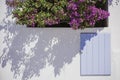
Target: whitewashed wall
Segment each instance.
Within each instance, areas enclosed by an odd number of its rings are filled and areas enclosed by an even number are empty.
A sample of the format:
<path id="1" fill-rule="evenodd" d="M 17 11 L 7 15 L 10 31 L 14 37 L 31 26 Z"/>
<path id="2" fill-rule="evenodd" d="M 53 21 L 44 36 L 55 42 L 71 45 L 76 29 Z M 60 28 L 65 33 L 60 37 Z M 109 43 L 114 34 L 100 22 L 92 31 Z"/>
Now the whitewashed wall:
<path id="1" fill-rule="evenodd" d="M 117 5 L 116 6 L 114 2 L 113 5 L 109 7 L 110 14 L 109 23 L 109 27 L 107 28 L 92 29 L 78 30 L 74 30 L 66 28 L 53 28 L 55 29 L 49 28 L 37 28 L 35 29 L 27 28 L 24 26 L 15 25 L 14 20 L 11 19 L 11 15 L 6 18 L 7 8 L 5 4 L 5 0 L 1 0 L 0 3 L 0 54 L 0 80 L 27 80 L 25 79 L 32 80 L 120 80 L 120 35 L 119 37 L 120 31 L 120 9 L 120 4 Z M 111 71 L 111 76 L 80 76 L 80 55 L 79 51 L 80 47 L 79 42 L 80 44 L 80 39 L 79 37 L 81 32 L 99 32 L 97 33 L 103 32 L 107 32 L 111 34 L 111 43 L 112 47 L 111 51 L 111 62 L 112 66 Z"/>

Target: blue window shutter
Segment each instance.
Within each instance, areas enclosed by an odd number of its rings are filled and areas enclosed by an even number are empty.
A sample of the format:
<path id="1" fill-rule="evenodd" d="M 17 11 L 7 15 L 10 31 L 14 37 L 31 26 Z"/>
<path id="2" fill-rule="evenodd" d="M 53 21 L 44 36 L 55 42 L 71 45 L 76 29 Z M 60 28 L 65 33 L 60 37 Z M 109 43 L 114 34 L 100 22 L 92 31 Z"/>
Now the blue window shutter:
<path id="1" fill-rule="evenodd" d="M 80 60 L 80 69 L 81 75 L 86 76 L 90 76 L 94 75 L 92 76 L 96 75 L 94 76 L 99 75 L 97 76 L 102 75 L 100 76 L 105 75 L 109 75 L 111 74 L 111 70 L 110 55 L 110 49 L 111 51 L 110 47 L 111 49 L 110 45 L 111 47 L 110 42 L 110 34 L 106 33 L 98 33 L 100 34 L 92 33 L 81 33 L 80 36 L 80 53 L 81 51 Z"/>

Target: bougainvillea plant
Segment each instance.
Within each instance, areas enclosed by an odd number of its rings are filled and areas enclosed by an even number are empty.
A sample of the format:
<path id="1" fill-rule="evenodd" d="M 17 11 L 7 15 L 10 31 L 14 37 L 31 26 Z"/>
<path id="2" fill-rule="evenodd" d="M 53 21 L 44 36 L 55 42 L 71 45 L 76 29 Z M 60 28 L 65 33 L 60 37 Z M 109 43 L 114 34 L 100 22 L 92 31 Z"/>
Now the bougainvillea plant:
<path id="1" fill-rule="evenodd" d="M 109 17 L 109 12 L 99 7 L 99 8 L 95 5 L 99 3 L 101 3 L 98 5 L 102 5 L 106 3 L 108 1 L 106 0 L 24 0 L 24 2 L 19 2 L 15 8 L 15 10 L 13 12 L 13 17 L 16 18 L 16 22 L 19 24 L 26 25 L 30 27 L 42 27 L 49 26 L 57 24 L 66 23 L 70 25 L 70 27 L 74 28 L 75 29 L 90 27 L 94 27 L 96 22 L 100 22 L 98 21 L 103 20 Z"/>

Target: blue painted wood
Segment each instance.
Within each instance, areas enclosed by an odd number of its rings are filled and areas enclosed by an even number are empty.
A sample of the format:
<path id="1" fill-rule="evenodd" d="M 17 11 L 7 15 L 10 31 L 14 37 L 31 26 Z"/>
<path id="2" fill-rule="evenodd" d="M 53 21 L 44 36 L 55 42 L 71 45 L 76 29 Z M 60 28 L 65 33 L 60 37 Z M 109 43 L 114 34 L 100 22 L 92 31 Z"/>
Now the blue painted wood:
<path id="1" fill-rule="evenodd" d="M 110 55 L 110 34 L 106 33 L 98 33 L 100 34 L 92 33 L 81 33 L 80 36 L 80 49 L 81 53 L 80 58 L 80 69 L 81 75 L 86 76 L 90 76 L 94 75 L 96 76 L 109 75 L 111 74 L 111 70 Z"/>

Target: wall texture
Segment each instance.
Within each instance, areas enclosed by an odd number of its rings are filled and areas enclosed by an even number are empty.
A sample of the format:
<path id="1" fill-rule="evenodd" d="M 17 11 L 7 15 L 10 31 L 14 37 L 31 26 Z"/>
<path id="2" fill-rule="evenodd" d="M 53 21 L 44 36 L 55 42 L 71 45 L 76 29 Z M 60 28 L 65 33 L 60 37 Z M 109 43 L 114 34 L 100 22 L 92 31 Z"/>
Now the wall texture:
<path id="1" fill-rule="evenodd" d="M 120 13 L 119 8 L 120 10 L 120 4 L 116 5 L 115 1 L 109 8 L 110 14 L 109 23 L 109 27 L 107 28 L 99 28 L 91 29 L 91 28 L 83 30 L 74 30 L 66 28 L 34 28 L 36 29 L 31 28 L 27 28 L 24 26 L 16 25 L 10 14 L 10 7 L 8 11 L 8 9 L 6 5 L 5 4 L 5 0 L 1 0 L 3 1 L 0 1 L 0 12 L 0 80 L 51 80 L 119 80 L 120 78 L 120 50 L 120 35 L 119 37 L 120 31 L 119 33 L 120 27 L 120 22 L 119 24 L 120 18 Z M 79 53 L 80 45 L 80 33 L 82 32 L 95 32 L 100 33 L 107 32 L 111 34 L 111 62 L 112 66 L 111 71 L 111 76 L 80 76 L 80 51 Z"/>

